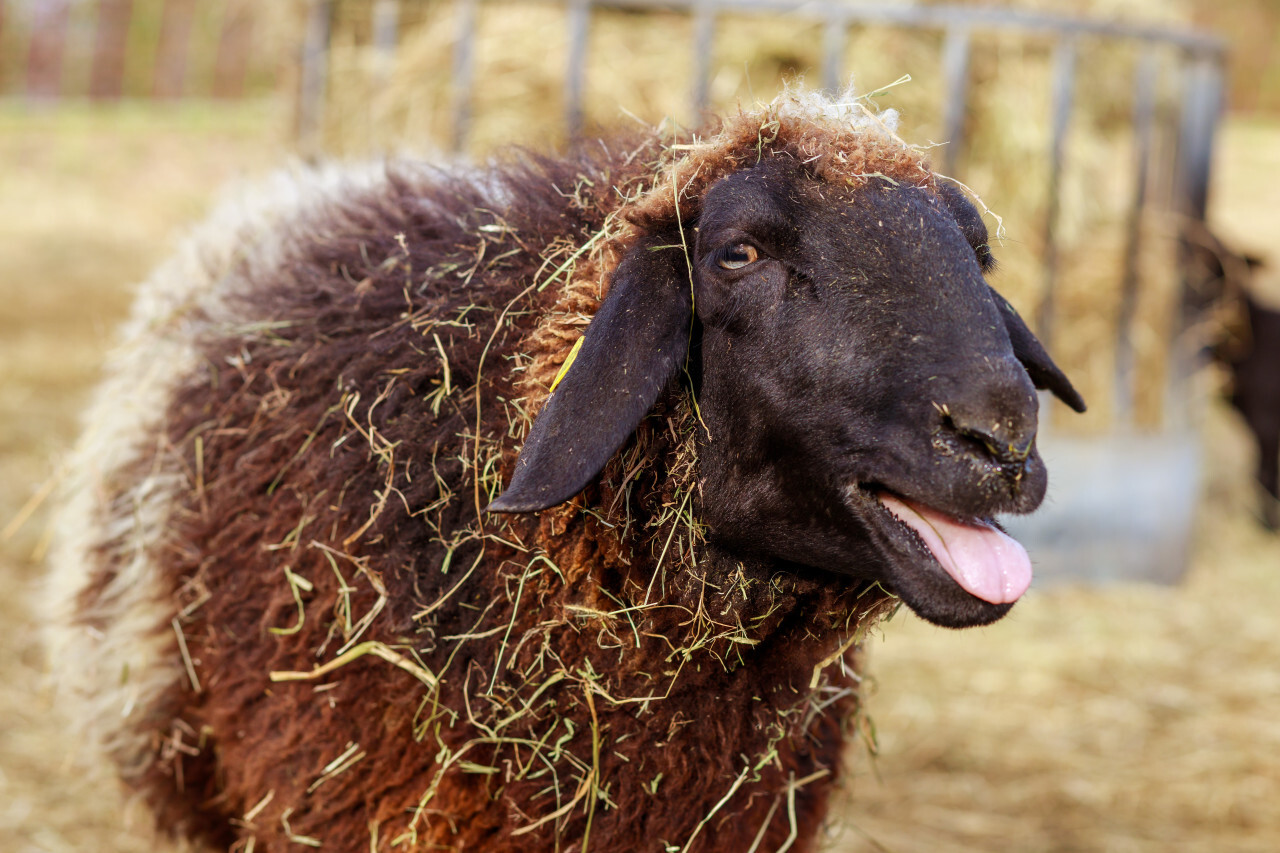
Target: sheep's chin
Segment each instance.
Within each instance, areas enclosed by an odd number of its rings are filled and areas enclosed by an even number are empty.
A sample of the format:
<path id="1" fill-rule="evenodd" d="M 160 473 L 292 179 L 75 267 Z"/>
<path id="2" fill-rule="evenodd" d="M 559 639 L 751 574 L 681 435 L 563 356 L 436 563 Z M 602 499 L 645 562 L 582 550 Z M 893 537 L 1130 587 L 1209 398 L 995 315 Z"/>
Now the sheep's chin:
<path id="1" fill-rule="evenodd" d="M 964 590 L 975 597 L 992 604 L 1010 604 L 1020 598 L 1029 586 L 1032 578 L 1032 569 L 1027 553 L 1021 544 L 996 527 L 980 522 L 971 523 L 958 521 L 926 506 L 882 492 L 875 497 L 898 520 L 913 531 L 946 573 Z"/>

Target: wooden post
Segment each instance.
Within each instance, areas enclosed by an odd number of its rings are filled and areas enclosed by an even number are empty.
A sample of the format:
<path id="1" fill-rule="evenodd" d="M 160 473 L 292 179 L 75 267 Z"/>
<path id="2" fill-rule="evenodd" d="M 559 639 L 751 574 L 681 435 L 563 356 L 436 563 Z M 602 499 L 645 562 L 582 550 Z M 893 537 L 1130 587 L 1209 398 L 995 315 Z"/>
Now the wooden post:
<path id="1" fill-rule="evenodd" d="M 53 99 L 61 95 L 69 6 L 68 0 L 54 0 L 33 6 L 29 45 L 26 59 L 25 86 L 27 97 L 35 99 Z"/>
<path id="2" fill-rule="evenodd" d="M 158 47 L 152 83 L 152 94 L 158 98 L 178 98 L 184 94 L 190 38 L 195 9 L 194 0 L 166 0 L 162 13 Z"/>
<path id="3" fill-rule="evenodd" d="M 90 96 L 95 99 L 118 99 L 123 93 L 123 81 L 128 37 L 132 13 L 132 0 L 99 0 L 97 21 L 89 87 Z"/>
<path id="4" fill-rule="evenodd" d="M 304 37 L 297 122 L 298 139 L 301 150 L 310 157 L 318 154 L 322 144 L 325 101 L 327 97 L 328 53 L 331 30 L 332 0 L 310 0 Z"/>
<path id="5" fill-rule="evenodd" d="M 252 42 L 254 18 L 248 2 L 229 2 L 225 7 L 216 52 L 213 75 L 213 96 L 219 98 L 233 99 L 243 96 L 246 72 Z"/>

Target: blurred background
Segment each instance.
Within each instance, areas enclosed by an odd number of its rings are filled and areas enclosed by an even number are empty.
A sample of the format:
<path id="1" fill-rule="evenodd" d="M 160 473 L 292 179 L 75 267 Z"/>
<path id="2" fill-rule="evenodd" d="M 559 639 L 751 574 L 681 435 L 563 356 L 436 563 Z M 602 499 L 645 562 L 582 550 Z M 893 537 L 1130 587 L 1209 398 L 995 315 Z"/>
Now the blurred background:
<path id="1" fill-rule="evenodd" d="M 554 149 L 571 134 L 668 121 L 695 126 L 704 114 L 772 98 L 785 78 L 825 87 L 847 82 L 901 113 L 903 138 L 935 149 L 935 167 L 975 189 L 1003 231 L 994 283 L 1036 327 L 1091 404 L 1084 418 L 1046 402 L 1044 450 L 1054 480 L 1046 512 L 1014 529 L 1029 545 L 1038 575 L 1030 595 L 1000 624 L 960 634 L 933 628 L 903 612 L 869 643 L 868 703 L 878 736 L 850 752 L 850 775 L 832 816 L 829 851 L 1280 851 L 1280 538 L 1261 523 L 1268 505 L 1253 479 L 1258 452 L 1247 424 L 1228 403 L 1234 362 L 1257 358 L 1280 384 L 1280 340 L 1252 339 L 1248 319 L 1280 307 L 1280 0 L 1030 0 L 1003 5 L 881 1 L 875 4 L 754 0 L 272 0 L 0 0 L 0 851 L 149 851 L 144 818 L 110 784 L 75 766 L 47 691 L 34 607 L 46 547 L 47 495 L 134 286 L 227 186 L 297 159 L 400 155 L 485 158 L 507 143 Z"/>

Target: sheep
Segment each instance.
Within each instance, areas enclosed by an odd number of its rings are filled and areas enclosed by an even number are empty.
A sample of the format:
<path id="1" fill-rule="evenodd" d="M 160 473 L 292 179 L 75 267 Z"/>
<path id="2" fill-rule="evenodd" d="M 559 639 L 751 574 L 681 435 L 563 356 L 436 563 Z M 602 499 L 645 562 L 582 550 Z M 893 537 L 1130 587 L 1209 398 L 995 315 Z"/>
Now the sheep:
<path id="1" fill-rule="evenodd" d="M 1242 307 L 1247 334 L 1246 342 L 1227 359 L 1232 381 L 1230 401 L 1240 413 L 1254 437 L 1259 452 L 1255 477 L 1260 490 L 1260 520 L 1263 526 L 1272 531 L 1280 531 L 1280 310 L 1262 304 L 1246 290 L 1243 294 Z"/>
<path id="2" fill-rule="evenodd" d="M 1229 378 L 1229 401 L 1242 417 L 1258 448 L 1255 478 L 1259 491 L 1258 520 L 1267 530 L 1280 531 L 1280 370 L 1280 311 L 1263 303 L 1254 291 L 1254 275 L 1265 264 L 1262 258 L 1235 250 L 1202 223 L 1191 222 L 1183 229 L 1183 266 L 1187 289 L 1184 313 L 1198 322 L 1212 322 L 1216 328 L 1210 335 L 1209 356 L 1226 368 Z"/>
<path id="3" fill-rule="evenodd" d="M 282 177 L 265 200 L 220 213 L 142 287 L 125 344 L 100 388 L 71 471 L 51 578 L 50 654 L 68 707 L 178 847 L 269 851 L 321 845 L 329 850 L 638 851 L 811 851 L 849 738 L 859 727 L 859 641 L 900 604 L 944 627 L 988 624 L 1005 614 L 1030 583 L 1029 558 L 991 519 L 1036 508 L 1048 481 L 1035 444 L 1039 387 L 1083 411 L 1081 397 L 984 274 L 993 264 L 986 228 L 972 204 L 862 102 L 791 90 L 771 103 L 723 118 L 698 135 L 662 133 L 580 144 L 559 157 L 516 152 L 483 168 L 402 163 Z"/>

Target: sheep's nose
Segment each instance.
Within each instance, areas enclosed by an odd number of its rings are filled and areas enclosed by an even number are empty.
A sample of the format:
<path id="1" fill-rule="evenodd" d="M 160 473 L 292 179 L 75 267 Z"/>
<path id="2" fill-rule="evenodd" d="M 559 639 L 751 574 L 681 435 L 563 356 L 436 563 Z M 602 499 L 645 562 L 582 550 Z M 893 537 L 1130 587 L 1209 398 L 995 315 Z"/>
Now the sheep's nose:
<path id="1" fill-rule="evenodd" d="M 1023 466 L 1034 449 L 1038 423 L 1038 400 L 1031 382 L 1020 367 L 1012 369 L 998 369 L 984 377 L 984 381 L 953 398 L 942 409 L 945 419 L 957 434 L 982 448 L 1001 465 Z"/>
<path id="2" fill-rule="evenodd" d="M 1023 465 L 1035 446 L 1036 424 L 1002 419 L 969 420 L 955 417 L 954 412 L 950 421 L 958 434 L 979 444 L 1001 465 Z"/>

